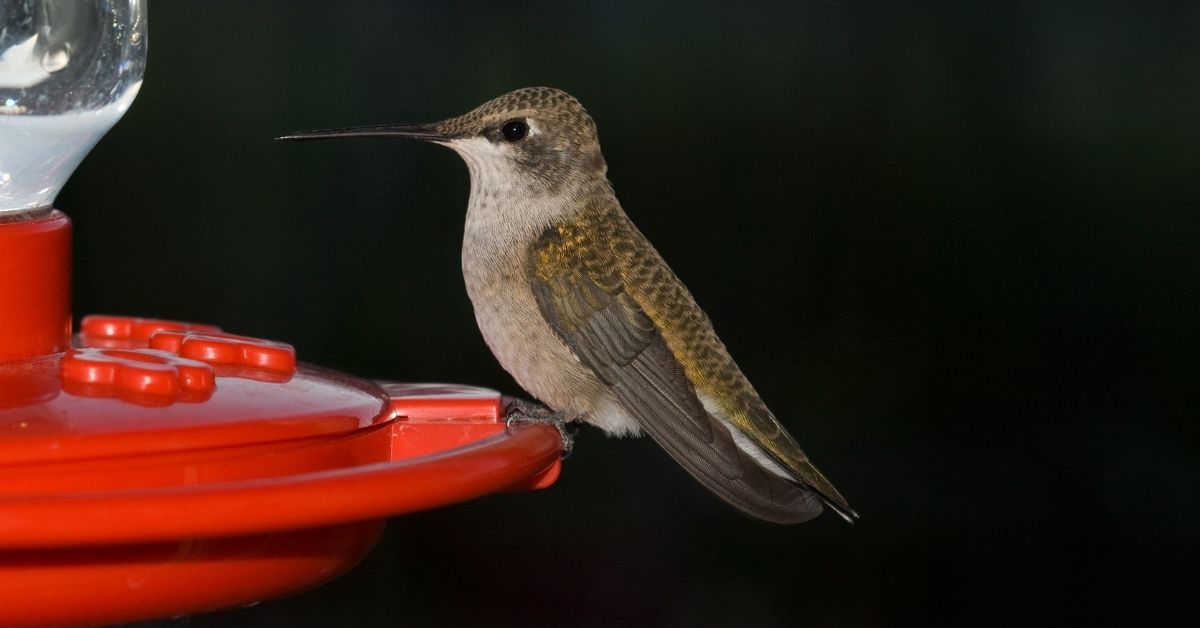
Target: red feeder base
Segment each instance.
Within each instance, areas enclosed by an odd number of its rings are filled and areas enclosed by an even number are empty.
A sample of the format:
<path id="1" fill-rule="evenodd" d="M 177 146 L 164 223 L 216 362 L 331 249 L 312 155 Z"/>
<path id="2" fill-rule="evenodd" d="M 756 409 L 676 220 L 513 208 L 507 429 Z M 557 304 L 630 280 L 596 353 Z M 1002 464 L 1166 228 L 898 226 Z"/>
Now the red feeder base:
<path id="1" fill-rule="evenodd" d="M 463 501 L 499 491 L 543 488 L 557 480 L 561 447 L 558 431 L 545 425 L 506 429 L 501 395 L 493 391 L 462 386 L 371 382 L 296 363 L 291 346 L 228 334 L 210 326 L 118 317 L 88 317 L 72 350 L 38 357 L 0 362 L 0 595 L 0 625 L 96 624 L 189 614 L 278 597 L 314 586 L 347 571 L 373 547 L 387 517 Z"/>

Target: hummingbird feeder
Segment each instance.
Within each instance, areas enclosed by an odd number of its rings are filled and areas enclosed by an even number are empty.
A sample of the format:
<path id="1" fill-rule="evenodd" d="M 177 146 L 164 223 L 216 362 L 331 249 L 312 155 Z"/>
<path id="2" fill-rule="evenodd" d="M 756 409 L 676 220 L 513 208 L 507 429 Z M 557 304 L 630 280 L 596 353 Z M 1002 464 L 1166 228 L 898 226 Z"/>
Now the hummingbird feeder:
<path id="1" fill-rule="evenodd" d="M 228 333 L 216 326 L 125 316 L 84 316 L 75 334 L 70 304 L 71 222 L 52 205 L 60 188 L 89 150 L 126 111 L 141 86 L 147 46 L 145 0 L 0 0 L 0 370 L 0 625 L 96 624 L 174 616 L 251 603 L 300 591 L 345 573 L 371 550 L 389 517 L 505 491 L 547 487 L 558 478 L 561 441 L 556 429 L 538 424 L 507 430 L 502 396 L 492 390 L 454 385 L 389 383 L 367 380 L 298 362 L 291 345 Z"/>

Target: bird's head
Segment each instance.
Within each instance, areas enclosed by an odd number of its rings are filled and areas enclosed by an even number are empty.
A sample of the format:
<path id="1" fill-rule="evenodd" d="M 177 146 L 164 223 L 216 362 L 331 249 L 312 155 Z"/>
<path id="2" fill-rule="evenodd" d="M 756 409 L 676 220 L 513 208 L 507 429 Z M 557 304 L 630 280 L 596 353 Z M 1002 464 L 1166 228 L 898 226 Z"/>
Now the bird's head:
<path id="1" fill-rule="evenodd" d="M 560 90 L 546 87 L 532 87 L 517 90 L 486 102 L 468 113 L 438 122 L 423 124 L 395 124 L 300 132 L 278 138 L 284 140 L 312 140 L 357 137 L 395 137 L 423 140 L 447 146 L 459 153 L 467 163 L 476 186 L 494 192 L 501 188 L 528 193 L 557 193 L 567 186 L 605 177 L 606 165 L 600 149 L 595 123 L 577 99 Z"/>

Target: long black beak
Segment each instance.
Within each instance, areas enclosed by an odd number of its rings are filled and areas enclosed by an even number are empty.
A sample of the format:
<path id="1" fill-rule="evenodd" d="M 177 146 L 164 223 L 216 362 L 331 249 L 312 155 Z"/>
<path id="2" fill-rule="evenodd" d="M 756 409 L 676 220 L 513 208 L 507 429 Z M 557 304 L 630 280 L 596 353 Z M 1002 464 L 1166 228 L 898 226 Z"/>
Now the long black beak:
<path id="1" fill-rule="evenodd" d="M 436 142 L 451 140 L 454 136 L 439 129 L 437 124 L 391 124 L 389 125 L 379 125 L 296 132 L 276 138 L 277 140 L 292 141 L 305 141 L 361 137 L 396 137 Z"/>

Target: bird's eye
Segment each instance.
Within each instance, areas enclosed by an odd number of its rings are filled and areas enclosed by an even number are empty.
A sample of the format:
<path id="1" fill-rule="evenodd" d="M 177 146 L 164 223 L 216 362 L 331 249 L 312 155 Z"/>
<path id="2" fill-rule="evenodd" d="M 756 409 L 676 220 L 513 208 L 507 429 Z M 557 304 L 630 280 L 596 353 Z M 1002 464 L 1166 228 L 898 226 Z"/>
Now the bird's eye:
<path id="1" fill-rule="evenodd" d="M 505 123 L 501 130 L 502 134 L 507 141 L 512 142 L 516 142 L 521 140 L 526 137 L 529 128 L 526 122 L 520 119 L 514 119 Z"/>

